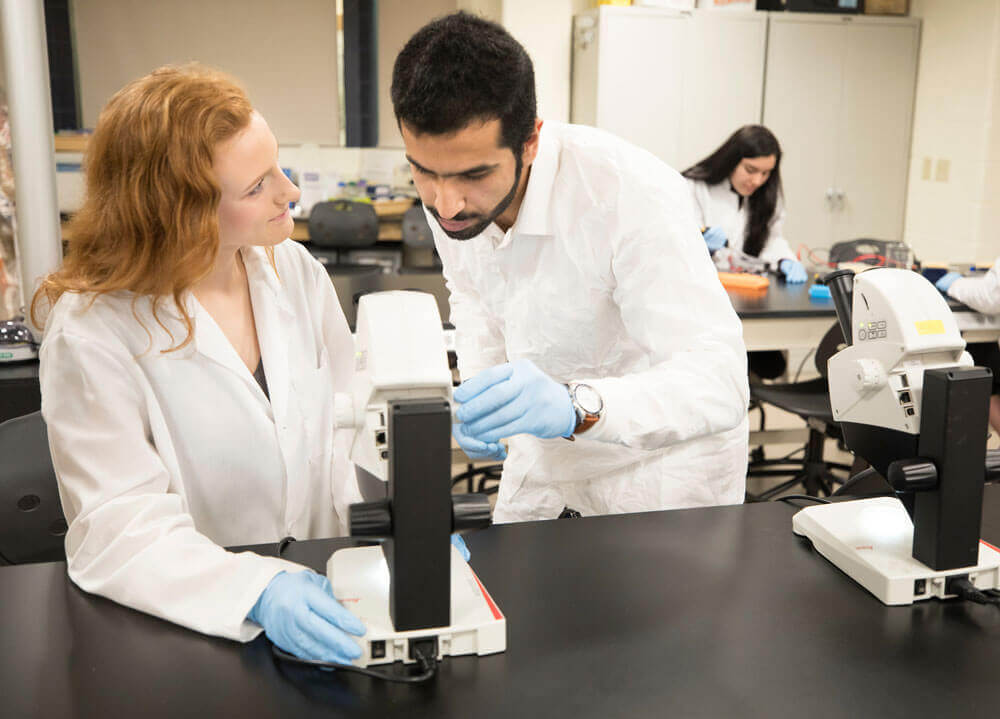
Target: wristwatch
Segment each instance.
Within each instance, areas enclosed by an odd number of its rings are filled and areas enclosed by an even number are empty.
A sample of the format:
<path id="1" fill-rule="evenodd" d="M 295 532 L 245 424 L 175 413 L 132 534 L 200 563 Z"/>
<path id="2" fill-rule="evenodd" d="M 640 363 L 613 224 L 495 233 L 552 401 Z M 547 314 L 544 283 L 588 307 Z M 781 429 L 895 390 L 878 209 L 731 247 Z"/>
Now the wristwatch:
<path id="1" fill-rule="evenodd" d="M 571 383 L 566 385 L 577 417 L 577 423 L 573 434 L 580 434 L 587 431 L 600 420 L 604 405 L 602 397 L 592 386 L 581 383 Z"/>

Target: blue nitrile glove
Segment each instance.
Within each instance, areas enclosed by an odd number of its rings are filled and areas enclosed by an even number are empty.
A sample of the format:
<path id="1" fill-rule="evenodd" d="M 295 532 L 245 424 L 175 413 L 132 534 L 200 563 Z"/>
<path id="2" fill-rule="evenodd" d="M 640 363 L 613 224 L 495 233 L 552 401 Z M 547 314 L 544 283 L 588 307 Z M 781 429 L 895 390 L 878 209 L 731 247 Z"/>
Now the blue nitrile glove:
<path id="1" fill-rule="evenodd" d="M 956 280 L 962 277 L 961 273 L 953 272 L 948 272 L 937 280 L 935 284 L 936 288 L 941 292 L 947 294 L 949 288 Z"/>
<path id="2" fill-rule="evenodd" d="M 727 238 L 724 232 L 721 228 L 716 226 L 708 228 L 703 232 L 703 237 L 711 254 L 727 245 Z"/>
<path id="3" fill-rule="evenodd" d="M 566 386 L 550 378 L 529 360 L 522 359 L 490 368 L 463 383 L 454 392 L 453 397 L 463 405 L 455 412 L 463 434 L 489 444 L 517 434 L 528 434 L 542 438 L 569 437 L 577 425 L 577 417 Z"/>
<path id="4" fill-rule="evenodd" d="M 504 461 L 507 456 L 506 447 L 497 443 L 487 443 L 464 433 L 464 425 L 456 423 L 453 427 L 453 437 L 472 462 L 487 460 Z"/>
<path id="5" fill-rule="evenodd" d="M 465 561 L 468 562 L 471 556 L 470 552 L 467 547 L 465 542 L 461 535 L 455 534 L 451 534 L 451 542 L 456 548 L 462 556 Z"/>
<path id="6" fill-rule="evenodd" d="M 293 573 L 281 572 L 272 579 L 246 617 L 263 627 L 266 635 L 278 648 L 302 658 L 346 664 L 361 656 L 361 649 L 349 635 L 362 636 L 366 631 L 364 624 L 334 598 L 328 578 L 311 571 Z"/>
<path id="7" fill-rule="evenodd" d="M 807 281 L 808 275 L 803 265 L 797 261 L 792 259 L 784 259 L 779 262 L 779 268 L 784 275 L 787 283 L 792 284 L 800 284 Z"/>

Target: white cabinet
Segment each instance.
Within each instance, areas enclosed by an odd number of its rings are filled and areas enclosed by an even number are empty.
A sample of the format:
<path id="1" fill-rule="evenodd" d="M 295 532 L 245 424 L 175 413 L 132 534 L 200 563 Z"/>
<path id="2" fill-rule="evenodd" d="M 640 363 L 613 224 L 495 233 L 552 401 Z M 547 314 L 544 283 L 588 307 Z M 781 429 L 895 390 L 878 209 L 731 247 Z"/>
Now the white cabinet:
<path id="1" fill-rule="evenodd" d="M 574 37 L 571 122 L 598 126 L 647 149 L 680 171 L 708 154 L 739 126 L 760 121 L 766 39 L 766 13 L 691 12 L 604 6 L 577 16 L 574 21 Z"/>
<path id="2" fill-rule="evenodd" d="M 763 123 L 774 132 L 783 146 L 782 176 L 787 208 L 785 234 L 794 248 L 801 244 L 824 249 L 836 242 L 861 237 L 902 240 L 919 38 L 919 19 L 784 13 L 770 15 L 763 114 Z"/>
<path id="3" fill-rule="evenodd" d="M 647 149 L 680 171 L 705 156 L 742 124 L 763 123 L 775 132 L 785 153 L 781 168 L 787 209 L 785 234 L 791 245 L 825 248 L 838 241 L 863 237 L 902 240 L 919 40 L 920 19 L 808 13 L 728 13 L 709 10 L 677 11 L 603 6 L 575 17 L 571 121 L 600 127 Z"/>

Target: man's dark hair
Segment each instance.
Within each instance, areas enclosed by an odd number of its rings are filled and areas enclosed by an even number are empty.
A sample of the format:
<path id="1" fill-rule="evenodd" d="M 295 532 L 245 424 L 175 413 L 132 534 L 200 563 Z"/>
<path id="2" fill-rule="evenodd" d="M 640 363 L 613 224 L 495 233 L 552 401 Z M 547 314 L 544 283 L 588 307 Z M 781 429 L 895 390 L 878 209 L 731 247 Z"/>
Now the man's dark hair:
<path id="1" fill-rule="evenodd" d="M 501 120 L 501 146 L 509 147 L 517 157 L 534 130 L 536 101 L 533 65 L 525 49 L 500 25 L 465 12 L 458 12 L 437 19 L 424 26 L 408 41 L 395 60 L 390 94 L 398 123 L 405 122 L 414 132 L 438 135 L 459 131 L 475 121 Z"/>

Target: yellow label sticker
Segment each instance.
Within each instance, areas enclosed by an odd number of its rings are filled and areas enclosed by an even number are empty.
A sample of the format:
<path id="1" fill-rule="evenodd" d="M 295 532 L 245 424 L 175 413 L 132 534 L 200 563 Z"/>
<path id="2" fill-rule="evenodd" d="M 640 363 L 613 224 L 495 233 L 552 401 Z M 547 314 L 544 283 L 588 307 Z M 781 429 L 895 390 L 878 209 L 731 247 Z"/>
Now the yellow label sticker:
<path id="1" fill-rule="evenodd" d="M 940 320 L 927 320 L 923 321 L 918 321 L 914 323 L 917 331 L 919 335 L 934 335 L 945 334 L 945 328 L 943 322 Z"/>

